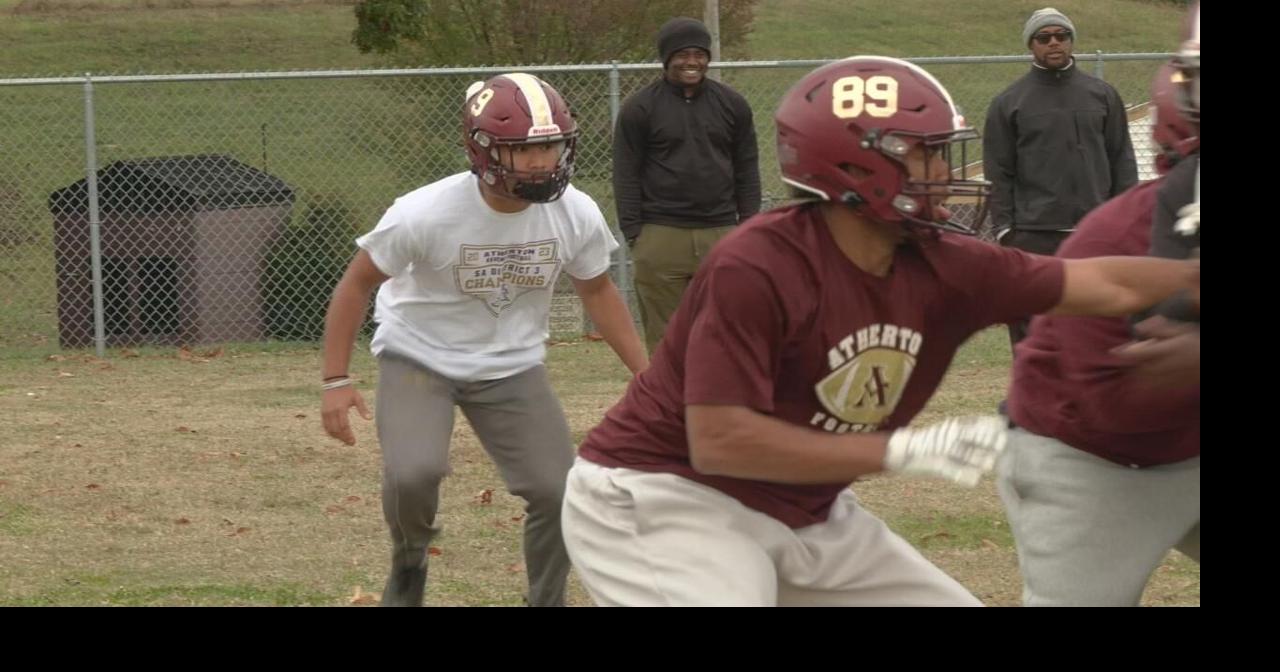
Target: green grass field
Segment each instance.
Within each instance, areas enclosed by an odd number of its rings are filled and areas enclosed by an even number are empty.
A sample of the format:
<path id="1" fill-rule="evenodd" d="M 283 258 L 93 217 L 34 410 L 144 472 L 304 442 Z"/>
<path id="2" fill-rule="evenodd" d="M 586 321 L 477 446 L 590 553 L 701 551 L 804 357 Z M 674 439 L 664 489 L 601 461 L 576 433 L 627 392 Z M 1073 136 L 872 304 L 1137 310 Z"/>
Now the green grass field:
<path id="1" fill-rule="evenodd" d="M 350 448 L 328 438 L 321 429 L 315 383 L 319 363 L 314 345 L 241 346 L 185 351 L 155 348 L 118 352 L 104 361 L 85 355 L 56 355 L 51 359 L 0 359 L 0 417 L 8 418 L 0 456 L 0 605 L 341 605 L 370 602 L 381 588 L 389 545 L 380 507 L 380 459 L 371 422 L 354 419 L 359 444 Z M 437 605 L 519 605 L 525 579 L 520 550 L 521 501 L 509 495 L 460 414 L 452 451 L 453 475 L 444 482 L 440 519 L 445 528 L 432 563 L 428 602 Z M 990 477 L 973 490 L 929 480 L 875 477 L 854 486 L 863 504 L 989 605 L 1014 605 L 1021 599 L 1016 554 Z M 628 375 L 604 344 L 575 340 L 550 347 L 548 367 L 577 441 L 620 396 Z M 980 333 L 959 355 L 942 389 L 920 420 L 927 421 L 945 414 L 989 413 L 1004 393 L 1009 361 L 1004 329 Z M 1155 573 L 1143 603 L 1152 605 L 1199 605 L 1199 566 L 1175 552 Z M 358 347 L 352 370 L 371 403 L 376 369 L 366 350 Z M 575 580 L 570 595 L 572 605 L 590 603 Z"/>

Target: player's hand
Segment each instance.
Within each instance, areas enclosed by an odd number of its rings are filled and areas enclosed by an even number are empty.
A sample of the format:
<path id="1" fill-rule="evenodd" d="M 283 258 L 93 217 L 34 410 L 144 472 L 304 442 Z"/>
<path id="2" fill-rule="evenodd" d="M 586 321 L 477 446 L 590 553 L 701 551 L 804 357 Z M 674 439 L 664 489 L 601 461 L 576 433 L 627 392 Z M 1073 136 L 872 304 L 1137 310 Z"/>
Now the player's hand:
<path id="1" fill-rule="evenodd" d="M 890 436 L 884 464 L 886 470 L 900 473 L 941 478 L 969 487 L 976 485 L 982 476 L 993 469 L 1000 454 L 1007 444 L 1008 422 L 1001 416 L 981 416 L 964 418 L 949 418 L 935 424 L 923 427 L 898 429 Z"/>
<path id="2" fill-rule="evenodd" d="M 1112 351 L 1133 366 L 1133 373 L 1152 386 L 1170 388 L 1187 387 L 1200 384 L 1200 328 L 1198 324 L 1178 322 L 1158 316 L 1140 322 L 1135 328 L 1141 340 L 1117 348 Z"/>
<path id="3" fill-rule="evenodd" d="M 369 411 L 363 398 L 353 385 L 324 391 L 322 399 L 322 418 L 324 429 L 329 435 L 342 441 L 348 445 L 356 445 L 356 439 L 349 422 L 349 410 L 354 406 L 362 417 L 367 420 L 371 420 L 373 416 Z"/>

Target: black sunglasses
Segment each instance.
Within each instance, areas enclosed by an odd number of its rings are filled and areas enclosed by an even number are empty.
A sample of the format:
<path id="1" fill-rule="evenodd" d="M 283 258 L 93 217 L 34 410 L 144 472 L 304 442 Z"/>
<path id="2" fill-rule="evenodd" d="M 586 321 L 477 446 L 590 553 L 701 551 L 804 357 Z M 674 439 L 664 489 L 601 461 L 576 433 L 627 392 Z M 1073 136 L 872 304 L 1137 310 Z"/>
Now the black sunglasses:
<path id="1" fill-rule="evenodd" d="M 1033 35 L 1033 39 L 1040 45 L 1048 45 L 1052 39 L 1056 38 L 1060 42 L 1065 42 L 1073 39 L 1073 33 L 1070 31 L 1064 31 L 1053 33 L 1038 33 Z"/>

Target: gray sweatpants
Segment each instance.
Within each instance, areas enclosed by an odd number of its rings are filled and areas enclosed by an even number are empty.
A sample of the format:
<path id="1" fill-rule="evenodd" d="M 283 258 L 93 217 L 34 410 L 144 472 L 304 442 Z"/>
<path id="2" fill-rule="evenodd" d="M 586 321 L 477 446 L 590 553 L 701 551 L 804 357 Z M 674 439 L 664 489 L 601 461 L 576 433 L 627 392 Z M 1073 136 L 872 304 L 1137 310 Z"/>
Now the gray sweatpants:
<path id="1" fill-rule="evenodd" d="M 566 477 L 574 458 L 572 439 L 561 407 L 551 388 L 543 365 L 504 379 L 464 383 L 445 378 L 404 357 L 384 352 L 379 358 L 380 374 L 375 421 L 383 455 L 383 508 L 393 542 L 392 569 L 425 565 L 429 543 L 435 534 L 440 484 L 449 471 L 449 446 L 456 404 L 462 409 L 487 453 L 494 461 L 510 492 L 525 499 L 524 551 L 529 583 L 528 602 L 533 606 L 562 606 L 570 563 L 561 536 L 560 513 Z"/>
<path id="2" fill-rule="evenodd" d="M 1053 439 L 1018 429 L 1013 432 L 999 466 L 998 486 L 1016 542 L 1024 584 L 1023 601 L 1026 606 L 1137 606 L 1149 578 L 1172 547 L 1200 562 L 1200 459 L 1139 469 L 1113 463 Z"/>

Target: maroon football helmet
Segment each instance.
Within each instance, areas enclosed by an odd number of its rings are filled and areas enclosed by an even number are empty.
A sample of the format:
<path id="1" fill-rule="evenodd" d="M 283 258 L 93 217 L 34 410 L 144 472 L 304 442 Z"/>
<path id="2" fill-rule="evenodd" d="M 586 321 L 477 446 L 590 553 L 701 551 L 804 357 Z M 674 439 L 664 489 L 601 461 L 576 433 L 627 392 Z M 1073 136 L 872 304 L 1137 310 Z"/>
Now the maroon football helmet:
<path id="1" fill-rule="evenodd" d="M 927 226 L 972 235 L 985 216 L 990 182 L 966 177 L 980 171 L 980 163 L 965 144 L 980 137 L 965 121 L 945 88 L 925 70 L 904 60 L 862 55 L 826 65 L 811 72 L 785 94 L 776 113 L 777 151 L 784 182 L 821 199 L 849 204 L 872 220 L 909 226 Z M 904 162 L 908 153 L 919 144 L 928 152 L 941 152 L 952 170 L 944 177 L 927 181 L 912 179 Z M 975 213 L 971 225 L 953 221 L 937 207 L 945 202 L 972 205 Z"/>
<path id="2" fill-rule="evenodd" d="M 1199 134 L 1200 112 L 1200 3 L 1196 2 L 1190 9 L 1184 31 L 1184 39 L 1172 63 L 1184 75 L 1181 84 L 1178 88 L 1180 110 L 1196 127 L 1196 133 Z"/>
<path id="3" fill-rule="evenodd" d="M 463 112 L 466 148 L 471 162 L 471 170 L 488 185 L 505 196 L 541 203 L 554 201 L 563 194 L 572 176 L 578 130 L 567 104 L 555 89 L 541 79 L 525 73 L 509 73 L 494 77 L 468 91 Z M 562 142 L 556 168 L 549 172 L 519 172 L 511 165 L 504 164 L 499 147 Z"/>
<path id="4" fill-rule="evenodd" d="M 1199 139 L 1197 129 L 1179 111 L 1179 89 L 1185 75 L 1170 62 L 1160 66 L 1152 82 L 1151 101 L 1152 137 L 1159 149 L 1155 162 L 1157 172 L 1164 175 L 1180 160 L 1199 149 Z"/>

